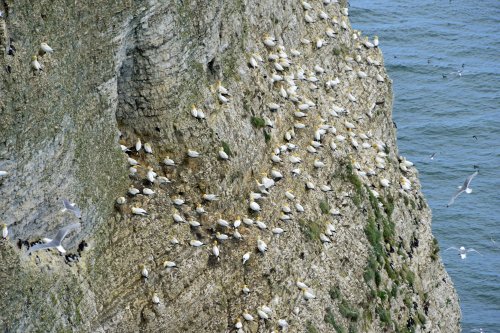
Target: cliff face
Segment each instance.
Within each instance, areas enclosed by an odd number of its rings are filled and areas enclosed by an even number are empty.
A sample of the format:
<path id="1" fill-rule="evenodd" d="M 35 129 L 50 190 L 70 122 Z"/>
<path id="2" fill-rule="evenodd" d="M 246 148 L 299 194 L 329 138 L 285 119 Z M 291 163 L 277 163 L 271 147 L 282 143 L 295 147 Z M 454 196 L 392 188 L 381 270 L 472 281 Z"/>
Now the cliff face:
<path id="1" fill-rule="evenodd" d="M 439 258 L 437 245 L 430 231 L 431 213 L 422 195 L 415 168 L 400 162 L 391 118 L 392 94 L 379 48 L 367 47 L 363 36 L 351 29 L 344 9 L 348 4 L 312 2 L 308 11 L 300 1 L 151 1 L 134 1 L 54 2 L 6 1 L 0 6 L 2 46 L 0 92 L 0 169 L 10 173 L 0 180 L 0 219 L 9 227 L 9 239 L 0 241 L 0 327 L 7 332 L 45 331 L 124 332 L 236 332 L 235 321 L 242 319 L 244 332 L 267 332 L 277 328 L 279 318 L 287 320 L 290 332 L 440 332 L 459 332 L 458 298 Z M 74 222 L 72 215 L 60 212 L 62 197 L 76 202 L 83 211 L 81 231 L 69 235 L 64 244 L 69 253 L 77 254 L 75 262 L 53 250 L 24 255 L 27 243 L 55 234 L 60 227 Z M 264 175 L 271 178 L 273 169 L 284 174 L 259 202 L 261 212 L 249 210 L 250 194 Z M 118 143 L 132 147 L 138 138 L 151 144 L 154 154 L 132 151 L 129 155 L 141 164 L 136 175 L 130 177 L 126 157 Z M 267 230 L 241 223 L 241 241 L 232 236 L 235 230 L 216 223 L 221 218 L 231 222 L 243 216 L 266 223 Z M 56 51 L 39 57 L 44 72 L 34 73 L 29 62 L 44 40 Z M 149 183 L 145 179 L 148 167 L 173 181 L 169 184 Z M 151 187 L 155 195 L 126 196 L 130 184 L 138 188 Z M 211 254 L 217 232 L 230 235 L 230 240 L 219 240 L 220 259 Z M 307 301 L 295 282 L 302 281 L 317 298 Z M 173 221 L 173 214 L 202 223 L 198 228 Z M 266 305 L 272 309 L 269 320 L 259 320 L 257 308 Z M 219 99 L 218 80 L 229 90 L 228 104 Z M 131 207 L 142 207 L 150 214 L 144 217 L 132 215 Z M 206 114 L 206 119 L 196 119 L 191 115 L 192 105 Z M 264 45 L 264 34 L 276 37 L 275 46 Z M 258 238 L 269 246 L 265 255 L 257 250 Z M 206 193 L 217 194 L 218 201 L 208 202 L 201 197 Z M 319 146 L 314 154 L 307 150 L 317 135 Z M 202 153 L 200 158 L 187 158 L 188 148 Z M 167 269 L 162 265 L 166 260 L 175 261 L 178 268 Z M 161 163 L 167 156 L 177 162 L 174 168 Z M 201 240 L 206 246 L 198 248 L 189 245 L 189 240 Z M 219 157 L 219 146 L 231 157 L 227 161 Z M 141 264 L 149 270 L 149 279 L 141 277 Z M 114 204 L 120 196 L 128 197 L 125 205 Z M 247 311 L 255 320 L 246 322 L 241 315 Z M 208 213 L 200 215 L 194 209 L 201 204 Z M 250 260 L 242 265 L 242 255 L 250 251 Z M 279 227 L 286 231 L 279 236 L 270 230 Z M 187 200 L 185 205 L 174 205 L 175 198 Z M 292 214 L 282 214 L 283 206 L 289 206 Z M 247 296 L 242 291 L 243 284 L 252 290 Z M 302 163 L 291 163 L 291 156 L 300 158 Z M 283 161 L 272 163 L 273 153 Z M 286 198 L 286 190 L 294 194 L 294 199 Z M 401 189 L 408 180 L 412 189 Z M 151 302 L 155 293 L 161 304 Z M 308 191 L 307 181 L 316 187 Z"/>

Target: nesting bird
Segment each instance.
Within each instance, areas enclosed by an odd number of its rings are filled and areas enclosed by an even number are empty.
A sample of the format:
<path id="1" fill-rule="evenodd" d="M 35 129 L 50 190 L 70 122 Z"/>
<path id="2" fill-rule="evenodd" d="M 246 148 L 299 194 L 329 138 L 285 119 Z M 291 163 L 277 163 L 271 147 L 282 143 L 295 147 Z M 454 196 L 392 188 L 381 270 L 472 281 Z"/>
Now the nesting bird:
<path id="1" fill-rule="evenodd" d="M 44 52 L 42 53 L 53 53 L 54 51 L 47 43 L 43 42 L 40 45 L 40 50 Z"/>

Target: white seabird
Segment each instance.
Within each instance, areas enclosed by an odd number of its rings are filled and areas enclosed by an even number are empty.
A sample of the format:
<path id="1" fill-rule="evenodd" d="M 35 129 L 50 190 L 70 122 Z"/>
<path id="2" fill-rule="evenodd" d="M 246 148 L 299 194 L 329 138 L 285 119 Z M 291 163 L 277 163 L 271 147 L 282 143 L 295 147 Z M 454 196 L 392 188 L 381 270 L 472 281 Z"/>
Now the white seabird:
<path id="1" fill-rule="evenodd" d="M 77 207 L 75 203 L 70 203 L 67 199 L 63 199 L 63 209 L 60 210 L 63 212 L 68 211 L 74 214 L 77 218 L 81 219 L 82 216 L 81 213 L 80 209 Z"/>
<path id="2" fill-rule="evenodd" d="M 4 222 L 2 225 L 2 237 L 3 239 L 7 239 L 8 235 L 8 228 L 6 224 Z"/>
<path id="3" fill-rule="evenodd" d="M 243 264 L 245 264 L 250 258 L 251 252 L 247 252 L 243 255 L 242 260 Z"/>
<path id="4" fill-rule="evenodd" d="M 471 193 L 473 189 L 469 188 L 470 183 L 474 177 L 478 174 L 478 171 L 475 171 L 473 174 L 468 177 L 467 178 L 464 183 L 457 191 L 452 197 L 447 205 L 447 207 L 448 207 L 453 204 L 455 200 L 458 196 L 464 192 L 469 193 Z"/>
<path id="5" fill-rule="evenodd" d="M 134 215 L 139 215 L 144 216 L 148 215 L 147 213 L 144 209 L 136 207 L 132 207 L 131 210 Z"/>
<path id="6" fill-rule="evenodd" d="M 47 43 L 43 42 L 40 45 L 40 49 L 45 53 L 53 53 L 54 51 Z"/>
<path id="7" fill-rule="evenodd" d="M 45 239 L 47 242 L 44 244 L 38 244 L 31 247 L 26 253 L 26 256 L 32 252 L 44 249 L 55 248 L 61 253 L 65 253 L 67 251 L 61 246 L 62 242 L 68 233 L 72 230 L 81 227 L 80 223 L 75 223 L 62 228 L 58 231 L 54 239 Z"/>
<path id="8" fill-rule="evenodd" d="M 462 259 L 466 259 L 468 251 L 469 252 L 475 252 L 481 255 L 481 253 L 476 250 L 472 248 L 467 249 L 463 246 L 459 247 L 461 248 L 451 247 L 447 248 L 445 251 L 451 250 L 455 250 L 458 251 L 461 258 Z"/>

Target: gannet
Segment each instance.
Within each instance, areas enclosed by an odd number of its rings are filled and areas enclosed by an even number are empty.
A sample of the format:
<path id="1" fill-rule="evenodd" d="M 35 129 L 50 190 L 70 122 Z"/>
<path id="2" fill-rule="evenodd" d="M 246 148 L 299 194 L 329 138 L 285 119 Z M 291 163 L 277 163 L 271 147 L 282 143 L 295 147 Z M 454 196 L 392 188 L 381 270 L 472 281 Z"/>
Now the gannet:
<path id="1" fill-rule="evenodd" d="M 172 200 L 173 204 L 179 206 L 183 205 L 185 202 L 186 201 L 180 198 L 176 198 Z"/>
<path id="2" fill-rule="evenodd" d="M 331 241 L 329 237 L 322 233 L 320 233 L 319 238 L 320 236 L 320 240 L 324 243 L 331 243 Z"/>
<path id="3" fill-rule="evenodd" d="M 139 266 L 141 270 L 141 276 L 146 279 L 149 277 L 149 273 L 147 269 L 144 264 L 142 264 Z"/>
<path id="4" fill-rule="evenodd" d="M 306 38 L 302 38 L 301 41 L 301 43 L 306 45 L 311 43 L 311 42 L 310 40 Z"/>
<path id="5" fill-rule="evenodd" d="M 280 217 L 279 219 L 286 222 L 287 221 L 292 220 L 292 217 L 289 215 L 282 213 L 281 212 Z"/>
<path id="6" fill-rule="evenodd" d="M 274 180 L 279 180 L 283 178 L 283 174 L 279 171 L 275 169 L 272 169 L 271 171 L 271 175 Z"/>
<path id="7" fill-rule="evenodd" d="M 247 252 L 243 255 L 242 259 L 243 265 L 250 259 L 251 252 Z"/>
<path id="8" fill-rule="evenodd" d="M 302 161 L 299 157 L 292 155 L 289 157 L 289 161 L 294 164 L 301 163 Z"/>
<path id="9" fill-rule="evenodd" d="M 154 293 L 152 297 L 152 300 L 153 304 L 160 304 L 160 300 L 157 294 L 158 293 Z"/>
<path id="10" fill-rule="evenodd" d="M 329 18 L 328 14 L 323 11 L 320 11 L 319 16 L 321 19 L 326 20 Z"/>
<path id="11" fill-rule="evenodd" d="M 282 159 L 278 156 L 274 154 L 271 157 L 271 161 L 274 163 L 281 163 L 282 161 Z"/>
<path id="12" fill-rule="evenodd" d="M 164 176 L 160 176 L 155 179 L 157 180 L 159 184 L 167 184 L 172 182 L 166 177 Z"/>
<path id="13" fill-rule="evenodd" d="M 321 191 L 326 192 L 332 191 L 332 190 L 331 186 L 325 185 L 321 185 L 320 188 Z"/>
<path id="14" fill-rule="evenodd" d="M 222 233 L 218 232 L 217 231 L 216 236 L 217 239 L 222 241 L 225 240 L 229 239 L 229 236 L 225 234 L 220 234 Z"/>
<path id="15" fill-rule="evenodd" d="M 269 317 L 266 312 L 264 312 L 261 308 L 257 308 L 257 312 L 260 318 L 266 320 L 270 319 L 269 318 Z"/>
<path id="16" fill-rule="evenodd" d="M 4 222 L 2 225 L 2 237 L 3 239 L 7 239 L 8 235 L 8 228 L 6 224 Z"/>
<path id="17" fill-rule="evenodd" d="M 239 216 L 233 221 L 233 226 L 234 228 L 238 228 L 241 224 L 241 220 Z"/>
<path id="18" fill-rule="evenodd" d="M 384 187 L 388 187 L 390 185 L 390 181 L 389 180 L 385 178 L 381 178 L 380 181 L 380 185 L 382 185 Z"/>
<path id="19" fill-rule="evenodd" d="M 316 298 L 316 296 L 310 291 L 306 289 L 304 290 L 303 291 L 303 295 L 304 299 L 308 300 Z"/>
<path id="20" fill-rule="evenodd" d="M 268 34 L 264 34 L 263 37 L 263 43 L 268 47 L 272 47 L 276 46 L 276 42 L 275 38 L 271 36 Z"/>
<path id="21" fill-rule="evenodd" d="M 116 199 L 116 203 L 119 205 L 122 205 L 126 203 L 126 201 L 125 197 L 119 197 Z"/>
<path id="22" fill-rule="evenodd" d="M 400 177 L 400 181 L 402 189 L 407 191 L 411 190 L 411 182 L 406 177 L 402 176 Z"/>
<path id="23" fill-rule="evenodd" d="M 235 228 L 233 232 L 233 238 L 238 239 L 236 240 L 240 240 L 242 239 L 242 235 L 239 233 L 238 229 Z"/>
<path id="24" fill-rule="evenodd" d="M 146 153 L 153 154 L 153 151 L 150 143 L 149 142 L 145 142 L 147 143 L 144 143 L 144 150 Z"/>
<path id="25" fill-rule="evenodd" d="M 219 92 L 218 97 L 219 101 L 224 104 L 225 104 L 229 103 L 230 100 L 225 96 L 220 93 Z"/>
<path id="26" fill-rule="evenodd" d="M 188 149 L 187 154 L 187 156 L 193 158 L 197 158 L 201 156 L 202 155 L 198 152 L 193 150 Z"/>
<path id="27" fill-rule="evenodd" d="M 267 225 L 263 222 L 258 220 L 255 222 L 258 228 L 262 230 L 265 229 L 267 229 Z"/>
<path id="28" fill-rule="evenodd" d="M 194 247 L 199 247 L 205 245 L 205 244 L 198 240 L 190 240 L 189 244 Z"/>
<path id="29" fill-rule="evenodd" d="M 217 195 L 215 194 L 203 194 L 202 198 L 207 201 L 214 201 L 218 200 Z"/>
<path id="30" fill-rule="evenodd" d="M 277 227 L 272 229 L 272 233 L 276 235 L 279 235 L 285 232 L 282 228 Z"/>
<path id="31" fill-rule="evenodd" d="M 215 257 L 219 259 L 220 250 L 219 249 L 217 241 L 215 240 L 213 244 L 212 250 L 212 254 L 213 253 Z"/>
<path id="32" fill-rule="evenodd" d="M 81 219 L 82 216 L 81 213 L 80 209 L 76 206 L 76 203 L 70 203 L 67 199 L 63 199 L 62 201 L 63 203 L 63 208 L 61 209 L 61 213 L 62 212 L 68 211 L 73 214 L 78 218 Z"/>
<path id="33" fill-rule="evenodd" d="M 261 211 L 261 208 L 259 204 L 252 200 L 250 203 L 249 207 L 252 211 L 256 211 L 257 212 Z"/>
<path id="34" fill-rule="evenodd" d="M 171 239 L 170 242 L 172 245 L 178 245 L 179 243 L 178 239 L 174 237 L 174 238 Z"/>
<path id="35" fill-rule="evenodd" d="M 245 311 L 242 315 L 245 320 L 248 321 L 253 321 L 254 319 L 252 315 Z"/>
<path id="36" fill-rule="evenodd" d="M 315 168 L 322 168 L 326 166 L 324 162 L 323 164 L 323 162 L 319 160 L 315 160 L 313 165 L 314 165 Z"/>
<path id="37" fill-rule="evenodd" d="M 254 221 L 251 219 L 247 217 L 244 217 L 242 220 L 245 225 L 249 226 L 253 225 Z"/>
<path id="38" fill-rule="evenodd" d="M 305 211 L 303 206 L 299 203 L 297 203 L 296 202 L 295 207 L 298 213 L 299 212 L 303 212 Z"/>
<path id="39" fill-rule="evenodd" d="M 358 70 L 357 73 L 358 78 L 363 79 L 367 77 L 368 76 L 364 71 Z"/>
<path id="40" fill-rule="evenodd" d="M 199 227 L 202 225 L 197 221 L 193 220 L 189 220 L 188 222 L 191 227 L 194 228 Z"/>
<path id="41" fill-rule="evenodd" d="M 128 156 L 128 160 L 127 158 L 129 164 L 133 166 L 138 165 L 140 164 L 134 159 L 129 157 Z"/>
<path id="42" fill-rule="evenodd" d="M 44 238 L 45 244 L 37 244 L 31 247 L 26 253 L 26 256 L 32 252 L 44 249 L 55 248 L 61 253 L 66 253 L 66 250 L 62 247 L 62 242 L 68 233 L 72 230 L 81 227 L 80 223 L 74 223 L 76 224 L 71 224 L 64 227 L 59 230 L 56 235 L 53 239 Z M 2 234 L 6 239 L 6 227 L 3 227 Z"/>
<path id="43" fill-rule="evenodd" d="M 252 56 L 250 56 L 249 61 L 249 63 L 251 67 L 256 68 L 258 67 L 258 63 L 256 59 Z"/>
<path id="44" fill-rule="evenodd" d="M 313 23 L 316 21 L 309 15 L 310 14 L 306 11 L 304 15 L 304 19 L 306 23 Z"/>
<path id="45" fill-rule="evenodd" d="M 135 147 L 136 151 L 140 151 L 142 147 L 142 144 L 140 138 L 138 138 L 136 142 Z"/>
<path id="46" fill-rule="evenodd" d="M 39 62 L 36 55 L 35 54 L 32 58 L 31 66 L 35 71 L 39 71 L 43 70 L 43 67 Z"/>
<path id="47" fill-rule="evenodd" d="M 174 221 L 174 222 L 179 223 L 184 223 L 185 221 L 183 217 L 176 213 L 175 212 L 172 216 L 172 217 Z"/>
<path id="48" fill-rule="evenodd" d="M 311 182 L 310 181 L 306 182 L 306 189 L 309 190 L 313 190 L 315 189 L 315 185 Z"/>
<path id="49" fill-rule="evenodd" d="M 300 168 L 295 168 L 291 170 L 292 175 L 295 177 L 300 175 L 301 173 L 301 172 Z"/>
<path id="50" fill-rule="evenodd" d="M 307 114 L 299 111 L 295 111 L 297 112 L 294 112 L 294 116 L 298 118 L 302 118 L 307 117 Z"/>
<path id="51" fill-rule="evenodd" d="M 378 47 L 379 43 L 379 39 L 378 36 L 374 36 L 373 43 L 374 46 L 377 47 Z"/>
<path id="52" fill-rule="evenodd" d="M 259 238 L 257 241 L 257 246 L 258 250 L 262 253 L 265 253 L 267 250 L 267 244 L 264 242 Z"/>
<path id="53" fill-rule="evenodd" d="M 45 53 L 53 53 L 54 50 L 46 43 L 44 42 L 43 41 L 40 45 L 40 49 Z"/>
<path id="54" fill-rule="evenodd" d="M 384 82 L 385 80 L 381 75 L 377 73 L 376 76 L 376 80 L 379 82 Z"/>
<path id="55" fill-rule="evenodd" d="M 288 324 L 286 320 L 284 319 L 279 319 L 278 322 L 278 326 L 280 326 L 284 331 L 288 326 Z"/>
<path id="56" fill-rule="evenodd" d="M 310 288 L 307 285 L 299 280 L 297 280 L 296 283 L 296 285 L 299 289 L 304 290 Z"/>
<path id="57" fill-rule="evenodd" d="M 163 163 L 167 166 L 175 166 L 175 162 L 171 159 L 168 157 L 166 157 L 163 161 Z"/>
<path id="58" fill-rule="evenodd" d="M 175 262 L 173 261 L 167 261 L 169 260 L 165 261 L 164 260 L 163 267 L 168 269 L 171 268 L 177 268 L 177 266 Z"/>
<path id="59" fill-rule="evenodd" d="M 458 251 L 461 258 L 462 259 L 466 259 L 468 251 L 469 252 L 475 252 L 481 255 L 481 253 L 476 250 L 472 248 L 467 249 L 463 246 L 462 246 L 458 249 L 455 247 L 450 247 L 445 250 L 446 251 L 453 249 L 454 250 Z"/>
<path id="60" fill-rule="evenodd" d="M 295 195 L 290 191 L 285 191 L 285 195 L 289 200 L 293 200 L 295 199 Z"/>
<path id="61" fill-rule="evenodd" d="M 198 214 L 201 215 L 206 213 L 205 209 L 204 209 L 200 203 L 199 202 L 196 206 L 196 209 L 195 209 Z"/>
<path id="62" fill-rule="evenodd" d="M 245 295 L 248 295 L 250 292 L 250 290 L 246 284 L 244 286 L 243 284 L 242 291 Z"/>
<path id="63" fill-rule="evenodd" d="M 150 196 L 154 194 L 156 193 L 152 190 L 148 188 L 143 188 L 143 194 Z"/>
<path id="64" fill-rule="evenodd" d="M 121 145 L 120 143 L 120 145 L 122 152 L 129 152 L 130 150 L 129 148 L 124 145 Z"/>
<path id="65" fill-rule="evenodd" d="M 149 182 L 154 183 L 155 181 L 155 179 L 157 175 L 151 167 L 150 168 L 149 166 L 148 171 L 146 175 L 146 178 Z"/>
<path id="66" fill-rule="evenodd" d="M 317 49 L 319 49 L 323 46 L 328 44 L 325 40 L 321 38 L 317 38 L 316 41 L 316 45 Z"/>
<path id="67" fill-rule="evenodd" d="M 235 327 L 238 331 L 238 333 L 239 333 L 243 326 L 243 325 L 240 318 L 239 317 L 235 323 Z"/>
<path id="68" fill-rule="evenodd" d="M 131 209 L 132 213 L 136 215 L 140 215 L 144 216 L 148 215 L 146 211 L 144 209 L 136 207 L 132 207 Z"/>
<path id="69" fill-rule="evenodd" d="M 455 200 L 458 196 L 464 192 L 469 194 L 470 192 L 471 194 L 472 190 L 469 186 L 472 180 L 478 173 L 478 171 L 475 171 L 473 174 L 468 177 L 467 178 L 462 186 L 459 187 L 459 188 L 452 197 L 447 205 L 447 207 L 448 207 L 453 204 Z"/>
<path id="70" fill-rule="evenodd" d="M 228 221 L 221 218 L 220 217 L 217 221 L 217 224 L 223 227 L 227 227 L 225 228 L 229 227 L 229 223 Z"/>
<path id="71" fill-rule="evenodd" d="M 314 9 L 313 8 L 308 2 L 304 1 L 302 3 L 303 9 L 307 11 L 308 10 Z"/>

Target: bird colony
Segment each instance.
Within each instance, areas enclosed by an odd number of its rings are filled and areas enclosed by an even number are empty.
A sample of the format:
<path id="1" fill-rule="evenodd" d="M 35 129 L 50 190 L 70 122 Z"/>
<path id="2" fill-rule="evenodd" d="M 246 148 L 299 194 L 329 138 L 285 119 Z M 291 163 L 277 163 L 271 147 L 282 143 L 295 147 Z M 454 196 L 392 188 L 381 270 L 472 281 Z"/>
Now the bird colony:
<path id="1" fill-rule="evenodd" d="M 177 272 L 183 270 L 183 261 L 190 256 L 205 257 L 215 265 L 220 265 L 239 252 L 238 262 L 232 262 L 232 269 L 249 269 L 248 265 L 258 265 L 261 258 L 296 244 L 287 243 L 288 231 L 302 229 L 299 220 L 314 220 L 324 213 L 318 210 L 318 202 L 312 205 L 306 193 L 316 193 L 328 202 L 328 221 L 320 225 L 319 237 L 314 239 L 325 251 L 335 247 L 337 231 L 349 206 L 343 203 L 352 195 L 353 190 L 336 186 L 331 181 L 333 172 L 342 162 L 350 165 L 351 171 L 376 198 L 390 193 L 405 196 L 416 195 L 416 172 L 411 162 L 397 155 L 394 145 L 384 141 L 383 129 L 373 129 L 372 123 L 385 102 L 377 100 L 377 89 L 388 89 L 377 36 L 371 41 L 348 25 L 348 8 L 343 8 L 334 0 L 318 2 L 302 2 L 302 17 L 307 28 L 302 39 L 290 45 L 269 33 L 262 35 L 246 58 L 249 73 L 256 80 L 264 80 L 269 89 L 265 94 L 268 98 L 255 121 L 255 130 L 261 129 L 273 135 L 268 149 L 268 163 L 261 166 L 260 175 L 256 176 L 254 188 L 245 195 L 244 203 L 237 202 L 238 212 L 223 211 L 217 208 L 217 202 L 234 200 L 222 193 L 198 191 L 198 196 L 182 196 L 186 191 L 182 179 L 177 178 L 179 168 L 208 168 L 215 164 L 229 165 L 239 158 L 224 147 L 187 147 L 169 156 L 157 156 L 155 144 L 137 136 L 120 138 L 120 148 L 126 156 L 131 184 L 126 193 L 116 199 L 116 207 L 126 222 L 134 224 L 153 223 L 158 219 L 167 220 L 171 226 L 163 245 L 167 250 L 159 265 L 151 265 L 147 259 L 130 268 L 146 283 L 151 283 L 151 276 L 161 274 L 175 285 Z M 275 298 L 261 299 L 257 306 L 247 302 L 239 311 L 232 310 L 232 330 L 242 333 L 250 322 L 261 322 L 275 331 L 284 330 L 319 296 L 312 286 L 318 284 L 304 272 L 305 276 L 281 287 L 298 296 L 290 311 L 284 311 L 276 305 Z M 211 88 L 220 108 L 229 108 L 238 95 L 232 93 L 232 85 L 239 83 L 216 81 Z M 213 111 L 196 104 L 184 112 L 195 122 L 205 122 Z M 152 307 L 162 307 L 166 301 L 162 292 L 153 285 L 148 296 Z M 245 300 L 262 286 L 241 281 L 241 298 Z M 312 63 L 303 55 L 313 51 L 322 62 Z M 31 66 L 35 72 L 41 71 L 43 67 L 34 55 Z M 170 203 L 160 208 L 154 206 L 156 199 L 161 197 Z M 62 229 L 54 246 L 59 246 L 69 229 Z M 46 54 L 54 51 L 43 42 L 40 49 Z M 340 41 L 355 41 L 342 50 Z M 7 171 L 0 171 L 0 177 L 8 177 Z M 273 202 L 287 202 L 278 206 Z M 7 237 L 6 225 L 3 237 Z"/>

